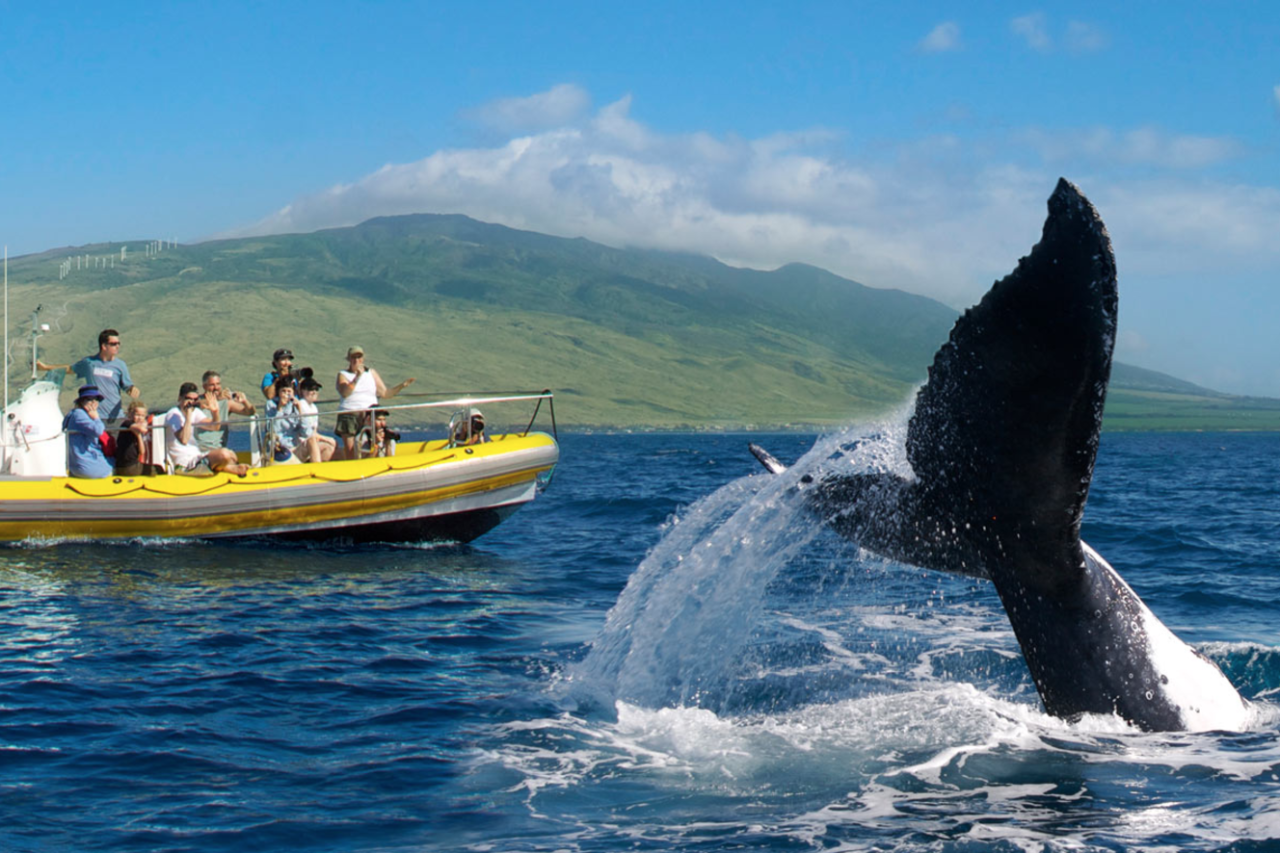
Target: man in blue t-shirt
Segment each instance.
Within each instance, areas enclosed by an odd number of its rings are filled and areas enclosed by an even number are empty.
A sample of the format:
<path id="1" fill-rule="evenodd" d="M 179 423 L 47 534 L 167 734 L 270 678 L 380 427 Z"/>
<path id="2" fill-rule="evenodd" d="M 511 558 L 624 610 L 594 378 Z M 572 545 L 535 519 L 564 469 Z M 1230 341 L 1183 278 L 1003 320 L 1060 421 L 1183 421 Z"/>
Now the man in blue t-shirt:
<path id="1" fill-rule="evenodd" d="M 116 421 L 122 417 L 122 393 L 127 393 L 133 400 L 139 397 L 139 389 L 134 385 L 125 362 L 118 357 L 121 342 L 119 332 L 113 329 L 105 329 L 98 336 L 99 351 L 97 355 L 88 356 L 72 365 L 47 364 L 37 361 L 37 367 L 42 370 L 69 368 L 87 385 L 94 385 L 102 396 L 100 407 L 101 419 L 105 421 Z"/>

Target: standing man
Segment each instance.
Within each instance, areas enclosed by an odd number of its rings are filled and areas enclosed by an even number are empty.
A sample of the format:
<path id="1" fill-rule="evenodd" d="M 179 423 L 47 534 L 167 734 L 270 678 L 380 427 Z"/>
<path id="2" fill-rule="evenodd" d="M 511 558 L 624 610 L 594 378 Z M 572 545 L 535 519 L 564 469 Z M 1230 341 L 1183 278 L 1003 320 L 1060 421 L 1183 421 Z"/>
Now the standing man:
<path id="1" fill-rule="evenodd" d="M 341 398 L 335 432 L 342 439 L 341 458 L 351 460 L 360 458 L 357 441 L 357 437 L 368 422 L 370 412 L 378 407 L 379 400 L 392 398 L 416 380 L 411 377 L 388 390 L 377 371 L 365 365 L 363 348 L 359 346 L 351 346 L 347 352 L 348 370 L 338 372 L 336 386 Z"/>
<path id="2" fill-rule="evenodd" d="M 118 421 L 122 416 L 122 391 L 134 399 L 139 398 L 139 389 L 133 384 L 127 365 L 119 356 L 121 341 L 119 333 L 116 329 L 105 329 L 98 336 L 99 354 L 85 357 L 73 365 L 52 365 L 37 361 L 37 368 L 45 371 L 62 368 L 69 368 L 87 385 L 95 385 L 102 398 L 99 406 L 100 418 L 104 421 Z"/>
<path id="3" fill-rule="evenodd" d="M 227 421 L 229 412 L 248 417 L 256 414 L 256 409 L 243 392 L 225 390 L 222 384 L 222 379 L 218 371 L 210 370 L 203 373 L 202 380 L 204 394 L 201 399 L 201 406 L 212 418 L 211 423 L 216 423 L 219 427 L 206 429 L 197 428 L 195 432 L 196 443 L 204 451 L 228 447 L 230 430 Z"/>

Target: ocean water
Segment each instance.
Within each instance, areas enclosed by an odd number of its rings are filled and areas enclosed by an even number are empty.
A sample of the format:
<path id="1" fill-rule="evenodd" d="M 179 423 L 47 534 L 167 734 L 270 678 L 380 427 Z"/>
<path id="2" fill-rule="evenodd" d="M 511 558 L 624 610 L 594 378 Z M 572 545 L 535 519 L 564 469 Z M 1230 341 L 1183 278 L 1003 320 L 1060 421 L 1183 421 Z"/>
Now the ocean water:
<path id="1" fill-rule="evenodd" d="M 1280 435 L 1104 435 L 1084 533 L 1168 626 L 1219 664 L 1258 711 L 1247 732 L 1145 735 L 1110 717 L 1069 723 L 1044 715 L 995 593 L 987 583 L 887 563 L 829 534 L 797 505 L 786 478 L 837 463 L 850 447 L 884 467 L 902 466 L 899 427 L 889 423 L 830 436 L 567 435 L 553 485 L 538 501 L 471 546 L 336 549 L 252 544 L 27 545 L 0 550 L 0 850 L 347 851 L 1269 850 L 1280 845 Z M 747 454 L 747 440 L 763 443 L 797 470 L 772 478 Z"/>

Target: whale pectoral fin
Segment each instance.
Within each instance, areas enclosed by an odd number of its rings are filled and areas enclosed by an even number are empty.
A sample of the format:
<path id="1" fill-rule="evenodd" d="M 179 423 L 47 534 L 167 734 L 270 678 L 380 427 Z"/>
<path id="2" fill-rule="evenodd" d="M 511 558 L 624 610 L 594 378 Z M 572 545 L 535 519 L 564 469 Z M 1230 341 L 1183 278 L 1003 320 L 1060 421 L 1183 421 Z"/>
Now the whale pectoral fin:
<path id="1" fill-rule="evenodd" d="M 907 456 L 920 482 L 941 510 L 963 518 L 971 507 L 979 507 L 982 515 L 1012 520 L 1066 548 L 1076 541 L 1094 465 L 1115 335 L 1117 292 L 1115 264 L 1108 234 L 1092 205 L 1069 183 L 1061 179 L 1051 199 L 1041 240 L 1010 275 L 995 284 L 983 299 L 960 318 L 930 367 L 928 383 L 919 391 L 907 438 Z"/>
<path id="2" fill-rule="evenodd" d="M 780 474 L 786 470 L 787 467 L 761 446 L 754 443 L 749 443 L 748 447 L 753 456 L 772 474 Z"/>

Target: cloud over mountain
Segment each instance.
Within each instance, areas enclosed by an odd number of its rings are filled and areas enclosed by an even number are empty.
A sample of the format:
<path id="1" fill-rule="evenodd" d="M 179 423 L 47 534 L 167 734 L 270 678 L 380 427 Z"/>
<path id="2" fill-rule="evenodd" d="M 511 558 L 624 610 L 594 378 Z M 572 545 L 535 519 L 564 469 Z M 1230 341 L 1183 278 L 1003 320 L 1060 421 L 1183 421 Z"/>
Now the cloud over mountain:
<path id="1" fill-rule="evenodd" d="M 528 126 L 566 115 L 570 118 L 494 146 L 440 150 L 416 162 L 387 165 L 356 181 L 304 196 L 255 224 L 221 236 L 302 231 L 353 224 L 374 216 L 418 212 L 463 213 L 484 221 L 611 244 L 707 253 L 733 264 L 769 269 L 795 260 L 811 263 L 875 286 L 899 287 L 962 306 L 978 295 L 1038 238 L 1046 197 L 1060 174 L 1075 178 L 1103 212 L 1130 272 L 1165 269 L 1174 257 L 1182 270 L 1255 269 L 1278 263 L 1270 236 L 1280 231 L 1280 192 L 1209 179 L 1196 171 L 1239 154 L 1239 145 L 1226 138 L 1182 136 L 1155 130 L 1017 130 L 977 141 L 943 134 L 882 147 L 873 154 L 849 151 L 846 137 L 821 129 L 748 139 L 697 132 L 667 135 L 632 117 L 630 96 L 585 115 L 586 92 L 559 86 L 540 95 L 499 101 L 476 112 Z"/>

